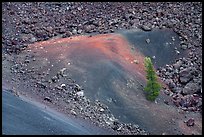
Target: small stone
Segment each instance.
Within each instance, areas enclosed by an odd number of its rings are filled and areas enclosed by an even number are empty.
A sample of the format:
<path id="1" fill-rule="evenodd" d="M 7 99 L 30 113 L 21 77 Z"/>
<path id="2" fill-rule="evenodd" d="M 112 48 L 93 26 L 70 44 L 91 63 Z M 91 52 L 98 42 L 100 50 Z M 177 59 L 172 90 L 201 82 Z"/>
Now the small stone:
<path id="1" fill-rule="evenodd" d="M 53 78 L 52 76 L 52 81 L 55 82 L 56 82 L 58 78 L 56 77 L 58 76 L 54 76 Z"/>
<path id="2" fill-rule="evenodd" d="M 71 112 L 71 114 L 76 116 L 77 114 L 73 109 L 69 112 Z"/>
<path id="3" fill-rule="evenodd" d="M 66 10 L 69 10 L 70 8 L 71 7 L 66 7 Z"/>
<path id="4" fill-rule="evenodd" d="M 77 10 L 81 11 L 83 9 L 80 7 L 78 7 Z"/>
<path id="5" fill-rule="evenodd" d="M 66 84 L 61 84 L 61 88 L 66 89 Z"/>
<path id="6" fill-rule="evenodd" d="M 150 44 L 148 43 L 150 43 L 150 39 L 146 39 L 146 43 Z"/>
<path id="7" fill-rule="evenodd" d="M 122 130 L 122 126 L 120 126 L 117 130 L 117 131 L 121 131 Z"/>
<path id="8" fill-rule="evenodd" d="M 66 32 L 65 26 L 64 28 L 63 26 L 59 28 L 59 33 L 62 34 Z"/>
<path id="9" fill-rule="evenodd" d="M 147 26 L 143 25 L 142 27 L 141 25 L 141 29 L 145 31 L 151 31 L 153 29 Z"/>
<path id="10" fill-rule="evenodd" d="M 82 91 L 80 91 L 76 93 L 78 96 L 84 96 L 84 92 Z"/>
<path id="11" fill-rule="evenodd" d="M 40 87 L 45 89 L 46 88 L 48 87 L 43 83 L 41 82 L 37 82 L 37 83 Z"/>
<path id="12" fill-rule="evenodd" d="M 182 43 L 181 47 L 183 50 L 187 49 L 187 45 L 183 44 Z"/>
<path id="13" fill-rule="evenodd" d="M 63 74 L 66 69 L 67 68 L 63 68 L 60 70 L 60 74 L 61 72 Z"/>
<path id="14" fill-rule="evenodd" d="M 167 105 L 169 105 L 169 102 L 166 100 L 164 100 L 164 103 Z"/>
<path id="15" fill-rule="evenodd" d="M 83 31 L 84 30 L 80 29 L 76 32 L 79 34 L 81 34 Z"/>
<path id="16" fill-rule="evenodd" d="M 50 27 L 46 27 L 45 30 L 50 33 L 52 33 L 53 29 L 53 27 L 49 26 Z"/>
<path id="17" fill-rule="evenodd" d="M 62 38 L 63 36 L 63 38 L 72 36 L 72 32 L 68 31 L 67 31 L 63 34 Z"/>
<path id="18" fill-rule="evenodd" d="M 28 63 L 31 61 L 27 59 L 23 62 Z"/>
<path id="19" fill-rule="evenodd" d="M 77 34 L 77 30 L 75 29 L 73 29 L 72 32 L 73 34 Z"/>
<path id="20" fill-rule="evenodd" d="M 138 64 L 140 62 L 137 60 L 132 61 L 136 64 Z"/>
<path id="21" fill-rule="evenodd" d="M 180 108 L 184 111 L 187 111 L 187 108 L 185 107 Z"/>
<path id="22" fill-rule="evenodd" d="M 52 102 L 52 101 L 49 97 L 45 97 L 44 100 L 47 101 Z"/>
<path id="23" fill-rule="evenodd" d="M 62 87 L 56 86 L 55 88 L 59 90 L 62 90 Z"/>
<path id="24" fill-rule="evenodd" d="M 75 84 L 74 89 L 76 91 L 81 91 L 82 90 L 80 86 L 77 84 Z"/>
<path id="25" fill-rule="evenodd" d="M 181 53 L 177 50 L 174 51 L 178 54 L 179 54 Z"/>
<path id="26" fill-rule="evenodd" d="M 166 88 L 166 90 L 164 90 L 164 92 L 166 95 L 170 95 L 170 90 L 169 92 Z"/>
<path id="27" fill-rule="evenodd" d="M 112 33 L 116 32 L 112 29 L 110 29 L 110 32 Z"/>
<path id="28" fill-rule="evenodd" d="M 187 126 L 194 126 L 194 120 L 195 122 L 194 118 L 191 118 L 186 122 Z"/>
<path id="29" fill-rule="evenodd" d="M 171 90 L 173 90 L 176 86 L 176 85 L 173 81 L 172 79 L 168 79 L 170 80 L 166 80 L 168 81 L 168 85 Z"/>
<path id="30" fill-rule="evenodd" d="M 106 111 L 102 108 L 98 111 L 102 112 Z"/>

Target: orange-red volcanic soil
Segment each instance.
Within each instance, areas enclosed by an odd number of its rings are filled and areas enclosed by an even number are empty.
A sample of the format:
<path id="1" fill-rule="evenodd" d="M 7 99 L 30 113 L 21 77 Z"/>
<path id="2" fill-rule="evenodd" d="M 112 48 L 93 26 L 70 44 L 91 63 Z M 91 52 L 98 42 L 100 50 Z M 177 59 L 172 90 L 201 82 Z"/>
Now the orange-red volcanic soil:
<path id="1" fill-rule="evenodd" d="M 129 71 L 134 73 L 144 80 L 145 78 L 144 57 L 139 51 L 137 51 L 131 52 L 131 47 L 130 47 L 128 42 L 121 36 L 117 34 L 105 34 L 103 35 L 98 35 L 90 37 L 91 36 L 78 36 L 69 38 L 59 39 L 55 39 L 53 40 L 36 43 L 37 44 L 31 46 L 31 49 L 35 48 L 34 51 L 46 57 L 49 56 L 49 58 L 51 58 L 55 59 L 59 57 L 59 58 L 64 59 L 69 59 L 74 54 L 75 56 L 88 55 L 94 55 L 95 60 L 96 59 L 102 58 L 107 59 L 114 61 L 118 63 L 122 66 Z M 138 61 L 138 64 L 134 63 Z"/>

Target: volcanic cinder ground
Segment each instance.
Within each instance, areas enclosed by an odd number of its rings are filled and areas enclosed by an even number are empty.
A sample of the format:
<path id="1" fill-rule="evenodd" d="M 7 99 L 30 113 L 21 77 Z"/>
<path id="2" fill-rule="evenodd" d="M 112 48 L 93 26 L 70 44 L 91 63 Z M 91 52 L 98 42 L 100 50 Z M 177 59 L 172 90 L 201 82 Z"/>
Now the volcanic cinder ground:
<path id="1" fill-rule="evenodd" d="M 171 105 L 167 105 L 163 103 L 164 98 L 165 100 L 171 99 L 162 93 L 161 93 L 156 102 L 151 102 L 146 100 L 143 89 L 146 83 L 144 63 L 144 56 L 156 56 L 153 60 L 155 67 L 159 67 L 168 63 L 182 54 L 177 55 L 174 49 L 178 42 L 178 36 L 170 30 L 158 30 L 143 33 L 139 30 L 133 30 L 131 31 L 124 31 L 112 34 L 108 34 L 88 36 L 78 36 L 67 38 L 58 38 L 33 44 L 28 47 L 29 54 L 25 52 L 20 55 L 22 59 L 27 55 L 33 55 L 36 60 L 29 63 L 26 68 L 30 70 L 33 66 L 37 73 L 45 72 L 44 80 L 48 81 L 55 76 L 58 71 L 64 69 L 64 73 L 79 83 L 83 87 L 85 96 L 86 96 L 92 100 L 99 100 L 108 106 L 113 114 L 120 120 L 124 122 L 128 122 L 138 124 L 142 128 L 153 134 L 192 134 L 190 133 L 201 134 L 201 124 L 200 117 L 196 114 L 191 113 L 187 114 L 195 118 L 195 126 L 189 129 L 184 122 L 185 116 L 177 108 Z M 60 85 L 66 83 L 66 81 L 61 81 Z M 177 40 L 171 41 L 172 36 Z M 151 42 L 146 42 L 148 38 Z"/>

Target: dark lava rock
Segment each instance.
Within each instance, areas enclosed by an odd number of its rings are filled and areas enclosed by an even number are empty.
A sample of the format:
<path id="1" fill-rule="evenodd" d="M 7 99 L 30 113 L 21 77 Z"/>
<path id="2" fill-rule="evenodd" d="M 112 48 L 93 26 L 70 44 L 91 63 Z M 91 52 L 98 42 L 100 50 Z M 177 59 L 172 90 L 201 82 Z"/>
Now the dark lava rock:
<path id="1" fill-rule="evenodd" d="M 58 78 L 59 77 L 55 76 L 53 78 L 52 76 L 52 81 L 55 82 L 56 82 Z"/>
<path id="2" fill-rule="evenodd" d="M 91 31 L 96 27 L 93 25 L 86 25 L 85 27 L 84 25 L 84 31 L 87 33 L 93 32 Z"/>
<path id="3" fill-rule="evenodd" d="M 190 111 L 192 111 L 196 110 L 196 107 L 199 101 L 200 100 L 196 97 L 192 95 L 188 95 L 184 96 L 183 98 L 181 98 L 179 103 L 181 107 L 189 108 L 188 109 L 188 110 L 191 109 Z"/>
<path id="4" fill-rule="evenodd" d="M 191 80 L 192 80 L 193 76 L 191 72 L 191 68 L 185 68 L 187 69 L 182 69 L 184 70 L 180 71 L 179 75 L 179 79 L 182 84 L 186 84 L 187 83 Z"/>
<path id="5" fill-rule="evenodd" d="M 166 79 L 165 82 L 169 87 L 170 90 L 171 88 L 171 91 L 175 92 L 176 88 L 176 84 L 174 83 L 172 79 Z"/>
<path id="6" fill-rule="evenodd" d="M 194 121 L 196 121 L 192 118 L 191 118 L 186 122 L 187 126 L 194 126 Z"/>
<path id="7" fill-rule="evenodd" d="M 40 82 L 37 82 L 37 83 L 40 87 L 45 89 L 47 87 L 44 83 Z"/>
<path id="8" fill-rule="evenodd" d="M 141 28 L 141 29 L 145 31 L 151 31 L 152 29 L 152 28 L 144 25 L 139 27 Z"/>
<path id="9" fill-rule="evenodd" d="M 165 100 L 164 99 L 164 103 L 167 105 L 169 105 L 169 101 Z"/>
<path id="10" fill-rule="evenodd" d="M 53 28 L 50 26 L 45 28 L 44 28 L 47 32 L 52 33 L 53 32 Z"/>
<path id="11" fill-rule="evenodd" d="M 25 63 L 29 63 L 31 61 L 27 59 L 23 62 Z"/>
<path id="12" fill-rule="evenodd" d="M 53 102 L 52 101 L 49 97 L 45 97 L 44 100 L 49 102 Z"/>
<path id="13" fill-rule="evenodd" d="M 173 90 L 175 89 L 176 85 L 173 81 L 174 80 L 170 80 L 168 84 L 170 89 Z"/>
<path id="14" fill-rule="evenodd" d="M 121 127 L 120 126 L 119 122 L 115 121 L 114 120 L 112 127 L 113 130 L 117 130 Z"/>
<path id="15" fill-rule="evenodd" d="M 170 91 L 166 89 L 162 91 L 167 95 L 170 95 Z"/>
<path id="16" fill-rule="evenodd" d="M 198 84 L 197 83 L 189 82 L 191 83 L 187 83 L 185 87 L 183 89 L 182 93 L 185 94 L 192 94 L 198 92 L 199 90 L 200 89 Z"/>
<path id="17" fill-rule="evenodd" d="M 24 18 L 23 20 L 22 18 L 22 23 L 25 24 L 30 24 L 31 22 L 29 18 Z"/>
<path id="18" fill-rule="evenodd" d="M 175 93 L 180 93 L 178 94 L 182 93 L 182 88 L 180 87 L 176 87 L 175 89 Z"/>
<path id="19" fill-rule="evenodd" d="M 63 38 L 72 36 L 73 35 L 72 32 L 68 31 L 64 31 L 66 32 L 62 35 Z"/>
<path id="20" fill-rule="evenodd" d="M 59 33 L 62 34 L 66 32 L 65 26 L 64 28 L 63 26 L 59 28 Z"/>

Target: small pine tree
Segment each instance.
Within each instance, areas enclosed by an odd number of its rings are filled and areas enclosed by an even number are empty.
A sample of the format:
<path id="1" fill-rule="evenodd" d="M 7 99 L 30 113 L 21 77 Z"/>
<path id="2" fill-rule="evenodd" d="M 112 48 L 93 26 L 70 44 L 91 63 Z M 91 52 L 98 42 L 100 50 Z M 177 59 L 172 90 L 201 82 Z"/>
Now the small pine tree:
<path id="1" fill-rule="evenodd" d="M 154 70 L 153 64 L 150 58 L 149 57 L 145 57 L 145 66 L 147 74 L 146 76 L 147 80 L 147 84 L 145 88 L 144 87 L 144 91 L 145 91 L 147 95 L 147 99 L 151 101 L 154 101 L 159 94 L 160 88 L 161 90 L 161 86 L 157 81 L 157 76 Z"/>

